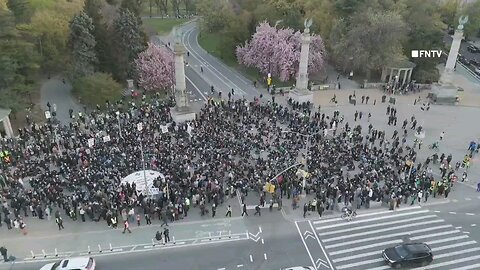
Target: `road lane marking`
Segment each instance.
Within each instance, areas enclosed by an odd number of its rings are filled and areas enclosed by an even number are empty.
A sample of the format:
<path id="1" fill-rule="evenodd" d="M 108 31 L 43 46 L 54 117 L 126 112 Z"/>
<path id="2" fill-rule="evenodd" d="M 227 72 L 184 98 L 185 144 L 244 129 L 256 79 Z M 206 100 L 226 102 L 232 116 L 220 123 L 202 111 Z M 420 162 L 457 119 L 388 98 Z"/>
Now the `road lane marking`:
<path id="1" fill-rule="evenodd" d="M 244 266 L 243 264 L 240 264 L 236 266 L 238 267 L 236 268 L 240 268 Z"/>
<path id="2" fill-rule="evenodd" d="M 476 244 L 477 242 L 473 240 L 472 241 L 462 242 L 454 244 L 444 246 L 433 248 L 432 247 L 432 251 L 438 251 L 448 249 L 450 248 L 461 247 L 469 245 Z"/>
<path id="3" fill-rule="evenodd" d="M 264 243 L 264 239 L 262 237 L 261 242 L 263 245 Z"/>
<path id="4" fill-rule="evenodd" d="M 340 243 L 325 246 L 327 249 L 334 248 L 347 245 L 356 244 L 363 242 L 373 241 L 378 240 L 395 237 L 400 237 L 404 236 L 408 234 L 407 232 L 399 232 L 401 233 L 396 233 L 378 236 L 365 238 L 360 239 L 351 241 L 343 241 Z M 433 230 L 449 228 L 453 226 L 449 224 L 448 225 L 444 225 L 426 228 L 421 229 L 408 232 L 410 234 L 413 234 L 425 232 L 429 232 Z"/>
<path id="5" fill-rule="evenodd" d="M 475 227 L 477 225 L 475 224 L 471 224 L 472 227 Z"/>
<path id="6" fill-rule="evenodd" d="M 435 213 L 440 213 L 440 211 L 438 210 L 434 210 Z"/>
<path id="7" fill-rule="evenodd" d="M 450 214 L 456 214 L 456 212 L 447 212 Z"/>
<path id="8" fill-rule="evenodd" d="M 412 206 L 414 207 L 401 208 L 394 211 L 388 210 L 373 211 L 371 212 L 366 213 L 362 213 L 360 217 L 377 216 L 383 214 L 392 213 L 396 213 L 411 210 L 421 209 L 421 207 L 419 206 Z M 343 220 L 343 219 L 339 217 L 337 218 L 325 219 L 313 221 L 313 224 L 317 225 L 318 224 L 322 224 L 334 222 Z M 428 210 L 425 210 L 421 212 L 428 212 Z M 350 224 L 352 223 L 351 221 Z"/>
<path id="9" fill-rule="evenodd" d="M 466 199 L 465 197 L 465 200 L 470 201 L 473 199 L 467 197 Z"/>
<path id="10" fill-rule="evenodd" d="M 373 234 L 377 234 L 381 232 L 385 232 L 392 231 L 400 229 L 412 227 L 412 224 L 407 224 L 405 225 L 397 226 L 395 227 L 385 228 L 373 231 L 366 231 L 364 232 L 345 235 L 335 237 L 326 239 L 322 242 L 326 242 L 324 243 L 340 240 L 342 240 L 355 237 L 369 235 Z M 415 226 L 432 224 L 444 222 L 443 218 L 438 220 L 433 220 L 425 222 L 419 222 L 415 224 Z"/>
<path id="11" fill-rule="evenodd" d="M 474 260 L 480 259 L 480 255 L 476 255 L 478 256 L 470 256 L 468 257 L 455 260 L 453 260 L 441 263 L 433 264 L 423 268 L 424 269 L 438 269 L 438 268 L 454 264 L 466 262 Z"/>
<path id="12" fill-rule="evenodd" d="M 460 233 L 460 231 L 458 230 L 451 230 L 453 231 L 448 231 L 436 233 L 424 235 L 419 236 L 410 238 L 413 240 L 416 240 L 428 238 L 433 237 L 442 236 L 456 233 Z"/>
<path id="13" fill-rule="evenodd" d="M 250 260 L 253 264 L 253 257 L 250 253 Z"/>
<path id="14" fill-rule="evenodd" d="M 351 256 L 338 258 L 339 259 L 333 259 L 332 261 L 336 263 L 340 262 L 347 261 L 364 257 L 366 257 L 374 255 L 379 255 L 384 250 L 379 250 L 375 251 L 366 253 L 363 253 Z"/>
<path id="15" fill-rule="evenodd" d="M 480 263 L 476 263 L 478 264 L 468 265 L 463 267 L 457 268 L 454 269 L 458 270 L 463 270 L 476 269 L 480 269 Z"/>
<path id="16" fill-rule="evenodd" d="M 398 244 L 404 242 L 401 240 L 397 239 L 395 240 L 387 241 L 363 246 L 352 248 L 341 250 L 334 252 L 329 252 L 330 255 L 333 256 L 351 252 L 355 251 L 364 250 L 371 248 L 393 244 Z"/>
<path id="17" fill-rule="evenodd" d="M 322 237 L 328 235 L 348 232 L 356 230 L 360 230 L 377 227 L 396 224 L 401 223 L 409 223 L 413 221 L 416 221 L 424 219 L 434 218 L 438 217 L 435 215 L 428 215 L 424 216 L 421 216 L 413 218 L 396 220 L 388 222 L 383 222 L 376 224 L 370 224 L 362 226 L 356 226 L 349 228 L 341 230 L 336 230 L 328 232 L 319 233 Z"/>
<path id="18" fill-rule="evenodd" d="M 187 81 L 189 81 L 197 91 L 202 97 L 206 102 L 207 98 L 205 96 L 200 90 L 194 82 L 193 84 L 193 82 L 190 78 L 186 77 L 185 77 Z"/>
<path id="19" fill-rule="evenodd" d="M 315 237 L 317 241 L 317 242 L 321 248 L 324 255 L 327 260 L 328 263 L 330 267 L 330 269 L 334 269 L 333 265 L 324 247 L 321 243 L 319 239 L 317 233 L 316 235 L 315 230 L 313 226 L 311 221 L 308 221 L 308 223 L 310 227 L 314 233 Z M 319 267 L 318 264 L 316 265 L 317 269 Z M 318 263 L 318 260 L 317 261 Z"/>
<path id="20" fill-rule="evenodd" d="M 318 227 L 315 229 L 319 230 L 331 228 L 336 228 L 340 226 L 348 226 L 354 224 L 365 223 L 373 221 L 377 221 L 387 219 L 418 214 L 421 214 L 429 212 L 429 210 L 419 210 L 421 211 L 407 212 L 408 213 L 393 214 L 393 212 L 386 212 L 388 213 L 392 213 L 391 215 L 381 216 L 379 218 L 377 213 L 376 217 L 367 219 L 363 219 L 351 221 L 350 222 L 338 223 L 330 225 Z M 357 218 L 359 217 L 358 215 Z M 359 216 L 362 217 L 364 216 Z"/>
<path id="21" fill-rule="evenodd" d="M 267 260 L 267 256 L 265 252 L 264 255 L 264 259 Z"/>
<path id="22" fill-rule="evenodd" d="M 366 260 L 357 262 L 344 265 L 338 266 L 335 268 L 340 270 L 343 269 L 350 268 L 359 266 L 367 264 L 381 262 L 385 260 L 382 258 L 378 258 L 376 259 Z"/>
<path id="23" fill-rule="evenodd" d="M 459 226 L 455 227 L 455 229 L 461 229 L 462 227 L 463 226 Z"/>
<path id="24" fill-rule="evenodd" d="M 295 222 L 296 227 L 302 241 L 304 246 L 311 261 L 314 266 L 314 269 L 317 270 L 318 270 L 316 266 L 315 262 L 309 249 L 304 239 L 300 229 L 297 222 Z"/>
<path id="25" fill-rule="evenodd" d="M 472 213 L 466 213 L 466 215 L 470 216 L 474 216 L 476 214 Z"/>
<path id="26" fill-rule="evenodd" d="M 458 236 L 447 238 L 432 241 L 428 241 L 427 244 L 431 245 L 436 244 L 447 242 L 463 239 L 468 238 L 470 237 L 466 235 L 461 235 L 459 236 Z"/>

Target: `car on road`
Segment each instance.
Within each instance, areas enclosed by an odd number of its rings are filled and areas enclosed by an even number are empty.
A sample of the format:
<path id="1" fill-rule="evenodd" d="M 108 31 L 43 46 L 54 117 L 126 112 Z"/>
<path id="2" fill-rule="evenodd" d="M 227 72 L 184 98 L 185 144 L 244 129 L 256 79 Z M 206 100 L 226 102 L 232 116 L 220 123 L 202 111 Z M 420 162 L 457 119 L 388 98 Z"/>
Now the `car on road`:
<path id="1" fill-rule="evenodd" d="M 284 269 L 285 270 L 315 270 L 315 268 L 310 266 L 295 266 L 297 267 L 293 267 Z"/>
<path id="2" fill-rule="evenodd" d="M 457 60 L 463 64 L 466 65 L 470 64 L 469 63 L 468 59 L 466 59 L 463 55 L 459 54 Z"/>
<path id="3" fill-rule="evenodd" d="M 472 53 L 480 53 L 480 48 L 476 47 L 478 46 L 473 45 L 469 45 L 467 48 L 468 51 Z"/>
<path id="4" fill-rule="evenodd" d="M 469 59 L 469 64 L 475 67 L 480 67 L 480 65 L 479 61 L 475 59 L 471 59 L 470 61 Z"/>
<path id="5" fill-rule="evenodd" d="M 427 244 L 423 243 L 404 243 L 385 249 L 382 253 L 384 259 L 388 264 L 394 268 L 408 267 L 423 266 L 427 265 L 433 261 L 433 254 L 431 248 Z"/>
<path id="6" fill-rule="evenodd" d="M 95 270 L 96 264 L 94 259 L 90 257 L 78 257 L 74 258 L 70 258 L 55 262 L 56 263 L 51 263 L 47 264 L 40 269 L 41 270 Z"/>
<path id="7" fill-rule="evenodd" d="M 475 74 L 479 76 L 480 76 L 480 68 L 475 68 L 474 71 Z"/>

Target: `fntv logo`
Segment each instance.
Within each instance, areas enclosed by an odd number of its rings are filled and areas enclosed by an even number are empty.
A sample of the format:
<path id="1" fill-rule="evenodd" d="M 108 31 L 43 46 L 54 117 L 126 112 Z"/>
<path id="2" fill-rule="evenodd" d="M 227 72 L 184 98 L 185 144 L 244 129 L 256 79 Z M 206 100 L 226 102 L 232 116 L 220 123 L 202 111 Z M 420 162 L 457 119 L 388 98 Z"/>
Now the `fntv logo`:
<path id="1" fill-rule="evenodd" d="M 441 57 L 442 53 L 442 50 L 412 50 L 411 53 L 411 57 L 414 58 L 430 58 Z"/>

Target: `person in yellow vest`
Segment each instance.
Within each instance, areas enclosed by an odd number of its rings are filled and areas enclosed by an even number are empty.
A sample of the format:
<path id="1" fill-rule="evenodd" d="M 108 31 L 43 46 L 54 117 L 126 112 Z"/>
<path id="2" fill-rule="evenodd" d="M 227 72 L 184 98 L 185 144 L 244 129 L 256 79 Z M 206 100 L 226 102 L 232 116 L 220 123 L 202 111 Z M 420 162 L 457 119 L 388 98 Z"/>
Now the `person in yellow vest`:
<path id="1" fill-rule="evenodd" d="M 430 189 L 431 193 L 435 199 L 436 195 L 437 189 L 435 180 L 432 179 Z"/>

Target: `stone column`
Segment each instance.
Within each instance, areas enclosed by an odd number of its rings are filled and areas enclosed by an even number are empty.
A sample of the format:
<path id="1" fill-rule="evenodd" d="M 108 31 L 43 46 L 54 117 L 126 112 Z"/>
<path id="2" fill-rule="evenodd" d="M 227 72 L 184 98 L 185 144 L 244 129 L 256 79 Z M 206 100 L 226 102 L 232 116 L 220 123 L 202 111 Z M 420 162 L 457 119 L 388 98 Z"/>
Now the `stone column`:
<path id="1" fill-rule="evenodd" d="M 382 69 L 381 78 L 381 82 L 384 83 L 385 82 L 386 74 L 386 69 L 384 66 Z"/>
<path id="2" fill-rule="evenodd" d="M 298 75 L 296 81 L 296 88 L 301 91 L 303 91 L 307 90 L 308 84 L 308 66 L 309 50 L 311 39 L 310 32 L 309 34 L 309 29 L 305 29 L 301 37 L 301 50 L 300 55 L 299 70 Z"/>
<path id="3" fill-rule="evenodd" d="M 13 129 L 12 129 L 8 114 L 3 120 L 4 129 L 6 133 L 6 137 L 9 138 L 15 137 L 14 136 Z"/>
<path id="4" fill-rule="evenodd" d="M 392 80 L 393 72 L 393 68 L 390 68 L 390 71 L 389 82 L 393 81 Z"/>
<path id="5" fill-rule="evenodd" d="M 306 23 L 305 29 L 301 36 L 301 48 L 298 75 L 296 79 L 295 90 L 291 92 L 290 96 L 292 99 L 301 103 L 310 101 L 311 103 L 313 100 L 313 94 L 308 89 L 308 63 L 310 43 L 311 41 L 310 30 Z"/>
<path id="6" fill-rule="evenodd" d="M 411 77 L 413 70 L 411 67 L 408 71 L 408 77 L 407 81 L 410 82 L 411 81 Z"/>
<path id="7" fill-rule="evenodd" d="M 443 84 L 451 84 L 453 74 L 461 43 L 461 41 L 463 38 L 463 29 L 457 29 L 455 31 L 450 49 L 445 67 L 445 68 L 441 76 L 440 81 Z"/>
<path id="8" fill-rule="evenodd" d="M 184 46 L 181 42 L 177 42 L 174 46 L 175 77 L 175 96 L 176 104 L 175 109 L 170 111 L 172 118 L 176 123 L 180 123 L 195 120 L 196 116 L 195 112 L 190 108 L 186 91 L 185 67 L 184 56 L 186 50 Z"/>
<path id="9" fill-rule="evenodd" d="M 188 106 L 188 100 L 186 92 L 186 82 L 185 77 L 184 60 L 185 48 L 182 43 L 177 43 L 174 45 L 175 77 L 175 91 L 176 105 L 178 109 L 181 109 Z"/>
<path id="10" fill-rule="evenodd" d="M 408 71 L 408 69 L 403 69 L 404 73 L 403 78 L 403 83 L 401 84 L 405 84 L 408 74 L 409 69 Z"/>

